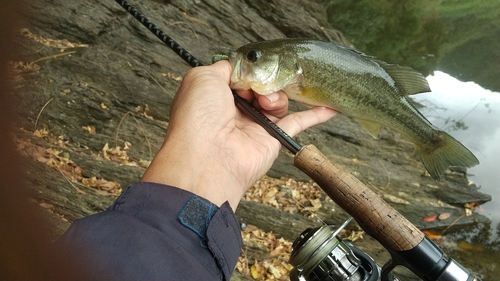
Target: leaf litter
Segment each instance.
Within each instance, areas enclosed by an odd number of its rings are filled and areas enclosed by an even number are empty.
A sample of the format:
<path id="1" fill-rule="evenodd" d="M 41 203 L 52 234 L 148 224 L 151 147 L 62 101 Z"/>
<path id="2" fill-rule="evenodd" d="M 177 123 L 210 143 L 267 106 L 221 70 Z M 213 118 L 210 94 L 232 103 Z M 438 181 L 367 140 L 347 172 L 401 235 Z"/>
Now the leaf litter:
<path id="1" fill-rule="evenodd" d="M 60 40 L 56 39 L 45 38 L 39 35 L 37 35 L 33 33 L 27 28 L 21 28 L 20 33 L 24 36 L 34 41 L 42 44 L 48 47 L 59 48 L 61 52 L 63 52 L 67 49 L 74 48 L 84 48 L 88 47 L 88 44 L 83 44 L 70 42 L 69 40 L 65 39 Z"/>
<path id="2" fill-rule="evenodd" d="M 33 143 L 28 139 L 17 139 L 17 148 L 20 153 L 35 160 L 59 171 L 77 191 L 77 193 L 85 195 L 87 193 L 74 185 L 75 183 L 88 188 L 92 190 L 99 195 L 116 197 L 121 194 L 122 190 L 119 183 L 101 178 L 93 177 L 87 178 L 82 175 L 82 167 L 78 166 L 75 162 L 70 159 L 70 154 L 52 147 L 48 148 Z M 36 130 L 32 133 L 34 136 L 42 138 L 54 145 L 63 148 L 68 148 L 68 141 L 65 141 L 63 136 L 56 137 L 49 133 L 47 128 Z"/>
<path id="3" fill-rule="evenodd" d="M 289 274 L 293 267 L 288 261 L 292 250 L 291 246 L 293 242 L 283 238 L 279 238 L 272 232 L 266 232 L 252 225 L 247 225 L 245 229 L 241 231 L 244 246 L 237 263 L 236 268 L 239 272 L 251 277 L 255 280 L 289 280 Z M 266 175 L 259 180 L 245 193 L 244 198 L 247 200 L 261 203 L 289 213 L 302 213 L 310 218 L 315 217 L 317 212 L 323 205 L 323 203 L 328 197 L 314 181 L 303 182 L 288 178 L 275 179 Z M 340 233 L 344 240 L 353 241 L 363 239 L 364 231 L 344 230 Z M 256 245 L 267 252 L 266 258 L 258 259 L 248 256 L 246 248 Z"/>
<path id="4" fill-rule="evenodd" d="M 309 214 L 310 217 L 315 217 L 314 213 L 322 207 L 322 203 L 327 197 L 316 183 L 312 181 L 304 182 L 299 181 L 289 178 L 275 179 L 266 175 L 259 180 L 245 193 L 244 198 L 250 201 L 258 202 L 278 209 L 290 213 L 304 213 Z"/>
<path id="5" fill-rule="evenodd" d="M 16 61 L 9 61 L 8 66 L 8 74 L 11 80 L 15 83 L 20 82 L 23 80 L 20 74 L 39 71 L 41 67 L 36 63 L 45 60 L 55 58 L 76 53 L 75 51 L 65 52 L 66 49 L 87 48 L 89 44 L 84 44 L 72 42 L 66 39 L 57 39 L 45 38 L 39 35 L 34 34 L 27 28 L 21 28 L 19 31 L 20 34 L 29 39 L 36 42 L 41 44 L 47 47 L 55 48 L 59 49 L 60 53 L 40 58 L 36 60 L 30 62 Z"/>
<path id="6" fill-rule="evenodd" d="M 250 276 L 255 280 L 289 280 L 289 272 L 292 270 L 293 266 L 288 263 L 293 243 L 283 238 L 279 238 L 272 232 L 266 232 L 252 225 L 248 225 L 245 229 L 240 232 L 244 243 L 244 248 L 250 245 L 260 245 L 260 248 L 265 249 L 268 254 L 268 258 L 260 259 L 262 260 L 253 259 L 247 256 L 246 252 L 242 251 L 236 265 L 236 270 L 246 275 Z"/>

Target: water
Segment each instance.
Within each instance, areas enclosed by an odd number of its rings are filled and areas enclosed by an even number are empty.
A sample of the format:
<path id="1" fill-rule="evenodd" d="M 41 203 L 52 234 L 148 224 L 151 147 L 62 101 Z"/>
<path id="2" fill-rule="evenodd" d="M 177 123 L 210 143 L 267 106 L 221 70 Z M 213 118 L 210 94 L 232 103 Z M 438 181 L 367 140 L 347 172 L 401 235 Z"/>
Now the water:
<path id="1" fill-rule="evenodd" d="M 478 225 L 443 238 L 440 242 L 442 248 L 458 261 L 473 267 L 477 271 L 485 275 L 485 280 L 494 280 L 495 272 L 500 273 L 500 248 L 500 170 L 498 166 L 500 158 L 500 93 L 487 90 L 472 82 L 462 82 L 443 72 L 437 71 L 432 76 L 426 77 L 433 92 L 413 96 L 414 100 L 425 106 L 419 110 L 436 126 L 446 131 L 460 141 L 473 152 L 480 161 L 480 165 L 468 169 L 468 178 L 481 188 L 481 192 L 492 195 L 492 201 L 485 204 L 475 210 L 489 217 L 492 222 L 488 225 Z"/>
<path id="2" fill-rule="evenodd" d="M 436 71 L 434 75 L 427 77 L 432 93 L 419 94 L 413 97 L 416 101 L 426 106 L 419 110 L 436 126 L 446 131 L 459 140 L 474 153 L 480 161 L 480 165 L 468 169 L 469 179 L 482 188 L 482 192 L 492 195 L 492 201 L 485 204 L 477 211 L 482 212 L 492 220 L 492 236 L 498 236 L 496 229 L 500 221 L 500 174 L 498 166 L 500 158 L 500 93 L 487 90 L 472 82 L 461 82 L 445 73 Z"/>

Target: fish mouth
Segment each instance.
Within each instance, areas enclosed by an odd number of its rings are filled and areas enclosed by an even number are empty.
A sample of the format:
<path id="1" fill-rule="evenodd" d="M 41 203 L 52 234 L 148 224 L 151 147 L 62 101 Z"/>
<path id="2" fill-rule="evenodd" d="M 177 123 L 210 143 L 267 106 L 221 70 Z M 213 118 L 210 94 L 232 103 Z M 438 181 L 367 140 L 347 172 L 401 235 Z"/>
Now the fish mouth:
<path id="1" fill-rule="evenodd" d="M 233 69 L 230 79 L 230 87 L 233 89 L 240 89 L 245 90 L 250 89 L 250 85 L 245 81 L 244 82 L 244 78 L 246 74 L 246 69 L 245 65 L 242 61 L 241 56 L 239 56 L 237 52 L 231 51 L 228 56 L 229 62 L 230 62 Z"/>
<path id="2" fill-rule="evenodd" d="M 234 69 L 236 62 L 237 52 L 233 51 L 229 52 L 228 56 L 228 60 L 229 60 L 233 68 Z"/>

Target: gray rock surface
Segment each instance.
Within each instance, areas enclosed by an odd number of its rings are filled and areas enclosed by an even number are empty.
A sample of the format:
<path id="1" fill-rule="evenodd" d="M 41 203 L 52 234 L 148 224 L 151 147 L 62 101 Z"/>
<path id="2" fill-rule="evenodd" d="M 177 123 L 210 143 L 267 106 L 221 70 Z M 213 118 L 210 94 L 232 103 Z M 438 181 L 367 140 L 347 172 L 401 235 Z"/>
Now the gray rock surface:
<path id="1" fill-rule="evenodd" d="M 145 166 L 130 166 L 103 158 L 102 151 L 107 142 L 110 147 L 123 146 L 126 141 L 132 145 L 127 151 L 130 161 L 137 163 L 148 163 L 161 144 L 168 126 L 169 110 L 174 94 L 189 66 L 113 1 L 81 1 L 41 0 L 30 2 L 26 10 L 26 26 L 32 33 L 43 37 L 87 44 L 87 47 L 64 49 L 47 46 L 21 35 L 15 43 L 21 51 L 17 59 L 26 62 L 35 62 L 41 68 L 34 72 L 22 73 L 16 87 L 19 102 L 17 128 L 22 128 L 17 137 L 43 148 L 54 148 L 81 168 L 81 175 L 86 178 L 95 177 L 117 182 L 123 188 L 139 180 Z M 490 201 L 491 197 L 478 191 L 474 185 L 470 185 L 463 171 L 449 171 L 439 183 L 424 174 L 424 168 L 415 155 L 413 145 L 399 133 L 383 128 L 378 140 L 373 139 L 354 121 L 340 114 L 328 122 L 310 129 L 295 138 L 302 144 L 314 144 L 331 160 L 352 173 L 386 200 L 421 229 L 444 229 L 452 223 L 457 227 L 488 220 L 481 215 L 464 216 L 463 203 Z M 196 57 L 208 65 L 214 53 L 224 53 L 252 41 L 289 37 L 304 37 L 335 41 L 351 46 L 338 30 L 328 26 L 321 1 L 286 1 L 236 0 L 182 1 L 138 0 L 131 3 Z M 105 209 L 115 198 L 101 195 L 87 187 L 72 185 L 62 172 L 35 161 L 27 161 L 27 181 L 33 188 L 33 198 L 52 204 L 54 213 L 70 221 Z M 285 229 L 272 221 L 299 220 L 306 226 L 317 224 L 304 217 L 290 216 L 280 211 L 266 211 L 265 206 L 252 207 L 255 202 L 244 202 L 237 214 L 241 220 L 289 238 L 300 233 L 304 229 Z M 282 153 L 269 173 L 273 177 L 288 177 L 308 181 L 307 176 L 294 167 L 292 156 Z M 63 146 L 55 146 L 53 139 L 35 137 L 29 133 L 45 128 L 54 136 L 59 136 Z M 49 220 L 57 237 L 69 223 L 49 215 Z M 323 219 L 331 223 L 340 223 L 347 215 L 340 211 L 335 216 L 324 210 Z M 452 214 L 450 219 L 424 223 L 423 217 L 446 212 Z M 364 246 L 372 255 L 385 257 L 379 245 L 367 239 L 369 245 Z M 276 220 L 261 220 L 258 215 L 251 215 L 250 209 L 263 211 L 260 217 L 281 216 Z M 293 104 L 290 110 L 300 110 L 303 106 Z M 84 127 L 95 127 L 95 133 L 89 133 Z M 331 210 L 335 204 L 331 203 L 324 209 Z M 238 274 L 235 278 L 246 278 Z"/>

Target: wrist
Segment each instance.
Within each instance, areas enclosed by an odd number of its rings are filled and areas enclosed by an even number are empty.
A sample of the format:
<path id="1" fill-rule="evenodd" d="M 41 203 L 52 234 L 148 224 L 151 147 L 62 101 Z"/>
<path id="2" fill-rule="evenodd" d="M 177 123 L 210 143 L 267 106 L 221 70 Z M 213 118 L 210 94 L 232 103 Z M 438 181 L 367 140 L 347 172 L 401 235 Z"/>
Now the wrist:
<path id="1" fill-rule="evenodd" d="M 234 211 L 247 188 L 236 181 L 229 168 L 227 169 L 219 163 L 214 155 L 210 150 L 183 143 L 174 145 L 172 142 L 166 142 L 157 154 L 141 179 L 143 181 L 159 183 L 177 187 L 191 192 L 210 201 L 220 207 L 227 200 Z"/>

